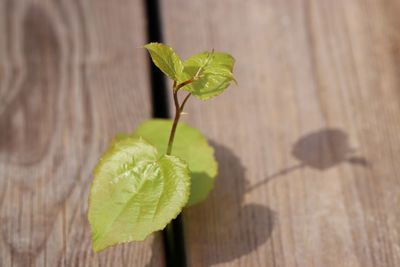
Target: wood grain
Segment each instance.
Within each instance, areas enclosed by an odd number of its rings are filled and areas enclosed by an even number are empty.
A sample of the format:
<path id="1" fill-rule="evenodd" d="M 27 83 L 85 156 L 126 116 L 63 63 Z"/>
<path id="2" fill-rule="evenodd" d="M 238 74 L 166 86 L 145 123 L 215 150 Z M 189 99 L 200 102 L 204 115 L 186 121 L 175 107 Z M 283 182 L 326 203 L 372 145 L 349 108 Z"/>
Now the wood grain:
<path id="1" fill-rule="evenodd" d="M 185 57 L 197 52 L 214 48 L 232 53 L 237 59 L 235 73 L 240 86 L 234 86 L 217 99 L 205 103 L 191 99 L 187 106 L 188 122 L 202 130 L 214 143 L 221 170 L 215 188 L 207 202 L 187 209 L 184 214 L 184 225 L 189 266 L 335 266 L 367 267 L 378 266 L 400 266 L 400 82 L 399 78 L 400 58 L 400 3 L 394 0 L 284 1 L 245 0 L 202 1 L 166 0 L 161 2 L 166 41 Z"/>
<path id="2" fill-rule="evenodd" d="M 160 236 L 156 235 L 144 242 L 118 246 L 96 255 L 91 252 L 90 233 L 86 217 L 88 188 L 91 180 L 91 170 L 113 136 L 119 131 L 130 131 L 142 120 L 151 117 L 149 78 L 145 52 L 138 47 L 146 42 L 144 8 L 141 0 L 114 2 L 105 0 L 73 1 L 44 1 L 1 0 L 0 5 L 0 98 L 0 266 L 162 266 L 164 257 Z"/>

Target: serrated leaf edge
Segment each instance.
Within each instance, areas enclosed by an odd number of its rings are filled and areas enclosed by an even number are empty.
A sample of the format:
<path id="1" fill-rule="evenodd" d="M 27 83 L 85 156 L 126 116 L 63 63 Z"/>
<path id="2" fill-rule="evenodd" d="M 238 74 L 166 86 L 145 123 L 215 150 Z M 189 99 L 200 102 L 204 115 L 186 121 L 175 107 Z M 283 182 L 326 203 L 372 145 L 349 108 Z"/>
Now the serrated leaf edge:
<path id="1" fill-rule="evenodd" d="M 157 53 L 156 52 L 156 51 L 149 48 L 148 46 L 153 45 L 157 45 L 164 46 L 170 50 L 171 50 L 174 55 L 178 58 L 181 63 L 182 68 L 181 72 L 183 72 L 184 66 L 182 61 L 178 54 L 175 52 L 173 48 L 165 44 L 157 42 L 151 42 L 143 46 L 145 48 L 149 51 L 151 57 L 151 55 L 150 51 L 152 51 L 154 53 L 166 63 L 167 62 L 164 57 Z M 169 74 L 165 73 L 163 74 L 165 74 L 173 80 L 177 81 L 178 79 L 178 75 L 181 73 L 175 73 L 175 69 L 174 69 L 169 66 L 169 64 L 164 64 L 169 68 L 170 72 L 176 74 L 172 78 Z M 153 63 L 163 72 L 162 70 L 154 60 L 152 58 Z"/>
<path id="2" fill-rule="evenodd" d="M 189 189 L 186 192 L 183 197 L 184 199 L 183 204 L 177 210 L 177 212 L 172 215 L 172 219 L 164 223 L 160 223 L 161 226 L 156 228 L 154 231 L 146 235 L 141 239 L 124 240 L 100 249 L 96 249 L 92 242 L 92 250 L 96 253 L 100 252 L 108 248 L 116 246 L 121 244 L 128 243 L 134 241 L 142 241 L 155 232 L 164 229 L 168 224 L 170 222 L 176 218 L 182 211 L 188 202 L 190 195 L 191 181 L 190 170 L 185 160 L 184 160 L 179 157 L 171 155 L 164 155 L 152 162 L 158 163 L 163 157 L 173 158 L 178 159 L 181 163 L 185 165 L 185 169 L 186 175 L 185 177 L 189 177 L 184 182 Z M 104 161 L 104 156 L 111 150 L 115 148 L 115 145 L 118 140 L 118 136 L 126 134 L 122 133 L 116 135 L 113 140 L 111 144 L 102 155 L 99 160 L 93 172 L 94 174 L 101 164 L 101 161 Z M 88 196 L 88 207 L 92 206 L 91 205 L 92 199 L 92 194 L 93 184 L 96 177 L 93 177 L 90 188 Z M 87 218 L 89 218 L 89 208 L 86 215 L 86 217 L 90 225 L 91 237 L 93 233 L 92 231 L 93 227 L 91 221 Z M 153 146 L 155 150 L 159 153 L 157 149 L 153 145 L 139 135 L 138 140 L 143 141 Z M 129 137 L 133 137 L 130 134 Z"/>

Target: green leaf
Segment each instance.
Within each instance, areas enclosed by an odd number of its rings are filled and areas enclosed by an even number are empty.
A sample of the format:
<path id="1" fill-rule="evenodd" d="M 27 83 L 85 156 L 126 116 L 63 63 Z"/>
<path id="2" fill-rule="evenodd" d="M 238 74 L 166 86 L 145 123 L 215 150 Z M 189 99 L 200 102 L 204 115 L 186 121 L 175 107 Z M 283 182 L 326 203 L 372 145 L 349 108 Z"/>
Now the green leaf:
<path id="1" fill-rule="evenodd" d="M 235 81 L 234 77 L 232 73 L 235 60 L 232 56 L 226 53 L 216 52 L 205 52 L 195 55 L 186 60 L 183 64 L 184 66 L 183 74 L 179 76 L 179 83 L 183 82 L 190 79 L 196 79 L 192 83 L 182 88 L 192 93 L 196 97 L 202 100 L 206 100 L 219 95 L 230 85 L 231 81 Z"/>
<path id="2" fill-rule="evenodd" d="M 191 172 L 191 191 L 188 206 L 198 203 L 206 199 L 213 186 L 215 178 L 217 174 L 217 162 L 214 156 L 214 150 L 200 132 L 196 129 L 190 127 L 184 123 L 179 123 L 177 129 L 173 147 L 172 154 L 184 160 L 188 165 Z M 172 120 L 156 119 L 144 122 L 138 127 L 134 133 L 135 136 L 140 136 L 153 145 L 158 149 L 159 153 L 165 153 L 172 124 Z"/>
<path id="3" fill-rule="evenodd" d="M 101 158 L 94 171 L 94 177 L 90 191 L 88 216 L 92 231 L 93 250 L 97 252 L 109 246 L 119 243 L 144 239 L 153 232 L 162 229 L 174 218 L 178 215 L 186 204 L 189 196 L 190 184 L 189 170 L 186 164 L 177 157 L 164 155 L 160 157 L 155 147 L 149 144 L 141 138 L 137 138 L 119 135 L 108 150 Z"/>
<path id="4" fill-rule="evenodd" d="M 183 65 L 181 60 L 171 47 L 161 43 L 150 43 L 144 46 L 149 52 L 152 60 L 157 67 L 164 73 L 172 79 L 176 81 L 182 76 L 183 69 Z"/>

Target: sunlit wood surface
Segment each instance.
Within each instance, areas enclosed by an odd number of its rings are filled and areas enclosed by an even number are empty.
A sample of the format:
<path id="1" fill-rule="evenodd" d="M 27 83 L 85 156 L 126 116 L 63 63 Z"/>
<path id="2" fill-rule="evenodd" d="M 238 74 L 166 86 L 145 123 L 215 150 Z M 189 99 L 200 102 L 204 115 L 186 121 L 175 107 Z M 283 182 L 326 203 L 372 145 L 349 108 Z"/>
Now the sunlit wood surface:
<path id="1" fill-rule="evenodd" d="M 214 48 L 232 53 L 237 59 L 235 72 L 239 85 L 231 88 L 221 97 L 206 103 L 190 99 L 186 121 L 202 130 L 215 145 L 217 158 L 220 162 L 220 173 L 214 190 L 209 200 L 184 212 L 184 221 L 187 256 L 190 266 L 244 266 L 353 267 L 400 266 L 400 15 L 400 1 L 354 0 L 323 1 L 265 0 L 243 1 L 239 0 L 205 1 L 161 0 L 165 41 L 186 57 L 198 51 Z"/>
<path id="2" fill-rule="evenodd" d="M 72 1 L 32 1 L 0 0 L 0 256 L 0 267 L 22 266 L 146 266 L 162 266 L 164 258 L 161 239 L 153 236 L 144 242 L 118 246 L 96 255 L 91 251 L 90 234 L 86 215 L 88 190 L 91 179 L 91 171 L 99 157 L 116 132 L 131 131 L 136 124 L 151 116 L 149 81 L 147 55 L 139 46 L 146 42 L 146 32 L 143 1 L 125 1 L 121 4 L 106 0 Z"/>

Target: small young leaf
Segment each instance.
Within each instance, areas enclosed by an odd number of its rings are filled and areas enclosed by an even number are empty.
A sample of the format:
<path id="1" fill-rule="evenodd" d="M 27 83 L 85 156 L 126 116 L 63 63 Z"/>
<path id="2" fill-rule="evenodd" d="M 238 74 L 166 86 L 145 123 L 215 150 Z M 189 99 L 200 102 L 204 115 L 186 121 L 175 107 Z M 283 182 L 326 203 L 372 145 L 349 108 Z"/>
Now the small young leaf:
<path id="1" fill-rule="evenodd" d="M 168 76 L 172 79 L 176 81 L 182 76 L 183 69 L 183 65 L 181 60 L 171 47 L 161 43 L 150 43 L 144 46 L 149 52 L 152 60 L 157 67 Z"/>
<path id="2" fill-rule="evenodd" d="M 200 202 L 206 199 L 213 186 L 215 178 L 217 174 L 217 163 L 214 156 L 214 150 L 200 132 L 196 129 L 190 127 L 184 123 L 179 123 L 176 132 L 175 140 L 173 145 L 172 154 L 182 159 L 187 163 L 191 173 L 191 188 L 190 197 L 187 205 L 189 206 Z M 153 145 L 158 149 L 159 153 L 164 153 L 167 149 L 168 139 L 172 124 L 172 120 L 160 119 L 155 119 L 153 120 L 146 121 L 139 126 L 134 133 L 135 136 L 140 136 Z"/>
<path id="3" fill-rule="evenodd" d="M 192 93 L 196 97 L 202 100 L 206 100 L 220 94 L 230 85 L 231 81 L 235 81 L 234 77 L 232 73 L 235 60 L 232 56 L 226 53 L 216 52 L 205 52 L 195 55 L 186 60 L 183 64 L 184 68 L 183 73 L 180 77 L 179 83 L 183 82 L 190 79 L 194 79 L 194 81 L 182 88 Z"/>
<path id="4" fill-rule="evenodd" d="M 189 198 L 190 182 L 189 171 L 186 164 L 177 157 L 165 155 L 160 157 L 157 152 L 156 148 L 144 141 L 143 139 L 119 135 L 108 150 L 102 157 L 95 169 L 94 176 L 90 192 L 88 216 L 92 231 L 92 238 L 93 250 L 97 252 L 109 246 L 119 243 L 144 239 L 153 232 L 162 229 L 174 218 L 179 214 Z"/>

